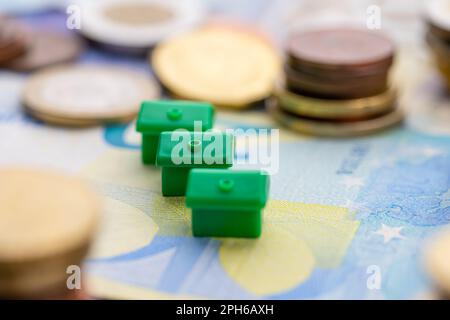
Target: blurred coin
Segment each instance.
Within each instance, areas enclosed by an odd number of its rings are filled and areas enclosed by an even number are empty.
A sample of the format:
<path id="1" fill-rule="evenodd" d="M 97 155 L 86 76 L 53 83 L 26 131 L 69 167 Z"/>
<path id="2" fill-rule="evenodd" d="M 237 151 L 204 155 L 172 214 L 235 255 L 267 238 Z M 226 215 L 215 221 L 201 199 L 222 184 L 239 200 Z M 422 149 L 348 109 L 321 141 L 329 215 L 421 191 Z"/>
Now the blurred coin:
<path id="1" fill-rule="evenodd" d="M 66 1 L 56 0 L 16 0 L 12 1 L 0 1 L 0 12 L 5 13 L 17 15 L 15 14 L 27 14 L 39 12 L 60 7 L 65 4 Z"/>
<path id="2" fill-rule="evenodd" d="M 446 83 L 448 90 L 450 90 L 450 73 L 449 73 L 445 75 L 444 74 L 444 79 Z"/>
<path id="3" fill-rule="evenodd" d="M 68 127 L 75 127 L 82 128 L 80 127 L 100 126 L 105 124 L 114 123 L 124 123 L 132 121 L 135 117 L 134 114 L 127 117 L 107 118 L 95 118 L 91 119 L 72 117 L 65 117 L 58 115 L 54 115 L 43 112 L 38 112 L 35 110 L 31 109 L 24 105 L 24 109 L 28 114 L 37 119 L 45 123 L 53 125 Z"/>
<path id="4" fill-rule="evenodd" d="M 30 71 L 47 66 L 55 64 L 73 61 L 80 55 L 83 49 L 82 42 L 75 36 L 68 34 L 58 33 L 47 30 L 35 30 L 29 34 L 30 43 L 27 52 L 19 57 L 9 62 L 5 67 L 19 71 Z"/>
<path id="5" fill-rule="evenodd" d="M 1 17 L 0 15 L 0 64 L 3 64 L 19 56 L 25 52 L 27 44 L 26 39 L 26 34 L 23 26 L 16 21 L 9 18 Z"/>
<path id="6" fill-rule="evenodd" d="M 330 68 L 329 66 L 312 65 L 302 64 L 298 64 L 297 60 L 288 55 L 287 60 L 287 64 L 295 71 L 303 73 L 314 76 L 321 76 L 338 81 L 344 80 L 350 78 L 361 78 L 375 76 L 382 74 L 386 74 L 389 70 L 391 65 L 377 65 L 361 66 L 344 68 L 338 67 L 334 68 Z"/>
<path id="7" fill-rule="evenodd" d="M 433 34 L 442 39 L 450 41 L 450 0 L 433 0 L 431 1 L 427 1 L 426 19 L 428 23 L 430 29 Z"/>
<path id="8" fill-rule="evenodd" d="M 428 27 L 429 31 L 437 37 L 441 39 L 446 41 L 450 41 L 450 31 L 448 31 L 444 29 L 442 29 L 436 26 L 430 22 L 428 22 Z"/>
<path id="9" fill-rule="evenodd" d="M 403 120 L 403 113 L 397 109 L 393 109 L 391 112 L 371 118 L 356 120 L 343 120 L 337 121 L 312 119 L 301 117 L 291 113 L 281 110 L 276 100 L 272 98 L 267 101 L 267 110 L 279 123 L 293 130 L 306 134 L 331 137 L 343 137 L 361 135 L 372 133 L 397 125 Z"/>
<path id="10" fill-rule="evenodd" d="M 298 68 L 304 67 L 302 66 L 331 70 L 356 70 L 360 69 L 364 70 L 376 68 L 377 69 L 388 69 L 393 62 L 394 48 L 393 43 L 387 38 L 379 33 L 362 29 L 342 28 L 336 28 L 332 29 L 328 29 L 300 32 L 295 33 L 290 37 L 288 45 L 288 53 L 291 58 L 291 63 Z"/>
<path id="11" fill-rule="evenodd" d="M 80 32 L 89 39 L 112 46 L 122 47 L 141 48 L 146 49 L 151 47 L 161 40 L 171 35 L 188 30 L 202 21 L 205 13 L 201 0 L 187 0 L 183 1 L 173 0 L 100 0 L 94 1 L 86 0 L 79 2 L 82 14 L 82 25 Z"/>
<path id="12" fill-rule="evenodd" d="M 46 292 L 58 292 L 63 295 L 67 293 L 66 281 L 67 277 L 66 268 L 71 265 L 80 265 L 86 254 L 98 222 L 100 213 L 100 204 L 96 194 L 91 191 L 85 184 L 77 179 L 51 172 L 33 169 L 19 168 L 2 168 L 0 174 L 0 296 L 13 298 L 46 297 Z"/>
<path id="13" fill-rule="evenodd" d="M 432 33 L 427 31 L 426 36 L 426 40 L 433 52 L 438 58 L 448 62 L 450 63 L 450 40 L 449 42 L 445 42 L 445 41 L 437 37 Z"/>
<path id="14" fill-rule="evenodd" d="M 364 77 L 350 77 L 340 79 L 340 81 L 337 81 L 331 77 L 330 78 L 323 74 L 316 73 L 316 75 L 311 75 L 307 73 L 297 71 L 286 64 L 284 68 L 286 85 L 294 91 L 305 94 L 320 97 L 341 99 L 344 98 L 359 98 L 379 94 L 387 89 L 388 75 L 388 71 Z"/>
<path id="15" fill-rule="evenodd" d="M 443 77 L 445 82 L 446 82 L 448 89 L 450 89 L 450 63 L 448 64 L 439 64 L 438 62 L 438 68 L 441 73 L 442 77 Z"/>
<path id="16" fill-rule="evenodd" d="M 222 25 L 216 25 L 203 28 L 199 30 L 179 36 L 160 44 L 155 48 L 151 60 L 154 69 L 162 84 L 170 90 L 174 95 L 193 100 L 208 101 L 219 106 L 225 106 L 237 108 L 245 107 L 270 95 L 280 67 L 280 59 L 275 50 L 270 43 L 255 33 L 234 27 Z"/>
<path id="17" fill-rule="evenodd" d="M 450 89 L 450 41 L 446 42 L 438 37 L 433 33 L 429 31 L 426 35 L 426 40 L 432 52 L 435 64 L 446 82 Z"/>
<path id="18" fill-rule="evenodd" d="M 450 76 L 450 59 L 443 59 L 440 57 L 436 55 L 435 57 L 435 61 L 439 69 L 444 76 Z"/>
<path id="19" fill-rule="evenodd" d="M 319 66 L 307 65 L 303 65 L 297 66 L 294 59 L 288 55 L 286 65 L 288 65 L 290 69 L 298 73 L 306 74 L 306 76 L 312 77 L 316 77 L 325 78 L 329 80 L 338 81 L 346 81 L 350 79 L 363 79 L 367 77 L 379 77 L 388 73 L 389 68 L 381 68 L 378 66 L 367 66 L 355 68 L 343 69 L 332 69 L 322 68 Z"/>
<path id="20" fill-rule="evenodd" d="M 434 237 L 426 249 L 425 256 L 425 263 L 428 274 L 436 286 L 443 292 L 446 297 L 450 298 L 450 230 L 446 229 Z"/>
<path id="21" fill-rule="evenodd" d="M 82 119 L 66 117 L 61 117 L 55 116 L 41 112 L 38 112 L 25 106 L 24 105 L 24 110 L 31 116 L 36 119 L 38 119 L 43 122 L 54 125 L 70 127 L 85 127 L 103 125 L 101 124 L 105 123 L 99 120 L 91 119 L 85 120 L 87 119 Z"/>
<path id="22" fill-rule="evenodd" d="M 159 89 L 152 79 L 140 73 L 121 67 L 105 65 L 69 65 L 44 69 L 32 75 L 26 84 L 23 95 L 23 102 L 31 115 L 44 121 L 62 125 L 70 123 L 77 123 L 86 125 L 95 124 L 99 122 L 117 122 L 127 121 L 137 115 L 142 100 L 158 98 L 159 94 Z"/>
<path id="23" fill-rule="evenodd" d="M 379 114 L 383 114 L 390 110 L 395 106 L 396 98 L 396 94 L 394 90 L 390 89 L 380 94 L 363 98 L 341 100 L 323 99 L 306 96 L 291 92 L 283 88 L 281 84 L 276 86 L 275 95 L 278 99 L 280 108 L 298 115 L 316 118 L 327 119 L 348 119 L 362 117 L 368 117 Z"/>

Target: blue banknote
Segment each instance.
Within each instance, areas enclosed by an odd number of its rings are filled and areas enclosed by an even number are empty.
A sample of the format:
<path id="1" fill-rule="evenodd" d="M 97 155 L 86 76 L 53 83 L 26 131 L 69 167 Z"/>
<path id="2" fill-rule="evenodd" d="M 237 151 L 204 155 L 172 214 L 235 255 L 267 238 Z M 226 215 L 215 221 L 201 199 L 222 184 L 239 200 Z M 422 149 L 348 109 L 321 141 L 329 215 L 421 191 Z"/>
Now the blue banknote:
<path id="1" fill-rule="evenodd" d="M 182 198 L 162 198 L 160 190 L 160 171 L 140 164 L 140 138 L 135 131 L 134 123 L 79 130 L 71 130 L 49 127 L 25 115 L 21 110 L 20 95 L 28 75 L 0 71 L 0 135 L 11 139 L 0 139 L 0 165 L 39 165 L 76 173 L 90 181 L 104 197 L 105 207 L 104 220 L 85 267 L 86 282 L 92 295 L 110 298 L 157 298 L 356 299 L 397 299 L 421 297 L 432 290 L 432 285 L 423 267 L 423 254 L 427 238 L 450 223 L 450 121 L 450 97 L 444 92 L 436 72 L 417 55 L 409 53 L 400 57 L 406 62 L 399 66 L 398 81 L 409 82 L 401 101 L 409 116 L 404 124 L 398 128 L 367 137 L 343 139 L 322 139 L 300 135 L 279 127 L 261 108 L 243 113 L 217 112 L 217 127 L 224 129 L 280 129 L 278 169 L 271 177 L 270 200 L 264 212 L 264 225 L 262 237 L 256 240 L 208 238 L 193 238 L 190 229 L 190 216 Z M 83 55 L 81 62 L 108 62 L 150 72 L 147 63 L 140 58 L 126 57 L 93 49 Z M 59 12 L 45 15 L 23 17 L 33 23 L 63 27 L 65 16 Z M 257 21 L 257 10 L 245 12 L 245 6 L 235 15 Z M 213 12 L 225 10 L 220 2 L 211 1 Z M 250 156 L 238 151 L 237 159 Z M 254 138 L 256 142 L 261 138 L 256 130 Z M 227 12 L 232 16 L 234 11 L 228 8 Z"/>

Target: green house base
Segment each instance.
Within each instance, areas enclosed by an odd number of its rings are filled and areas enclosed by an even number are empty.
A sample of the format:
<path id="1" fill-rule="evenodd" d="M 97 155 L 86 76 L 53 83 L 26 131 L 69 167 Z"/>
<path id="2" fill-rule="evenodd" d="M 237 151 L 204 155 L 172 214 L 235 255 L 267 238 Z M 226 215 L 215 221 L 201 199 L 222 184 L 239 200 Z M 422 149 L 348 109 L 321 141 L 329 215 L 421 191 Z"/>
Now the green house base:
<path id="1" fill-rule="evenodd" d="M 144 164 L 155 165 L 158 146 L 159 140 L 159 134 L 143 134 L 142 137 L 142 143 L 141 147 L 142 153 L 142 161 Z"/>
<path id="2" fill-rule="evenodd" d="M 262 223 L 262 210 L 248 211 L 221 210 L 205 209 L 192 209 L 192 231 L 194 236 L 199 237 L 226 237 L 249 238 L 256 238 L 261 235 Z"/>
<path id="3" fill-rule="evenodd" d="M 192 168 L 182 167 L 162 167 L 162 196 L 183 196 L 186 194 L 186 190 L 187 186 L 189 173 Z"/>

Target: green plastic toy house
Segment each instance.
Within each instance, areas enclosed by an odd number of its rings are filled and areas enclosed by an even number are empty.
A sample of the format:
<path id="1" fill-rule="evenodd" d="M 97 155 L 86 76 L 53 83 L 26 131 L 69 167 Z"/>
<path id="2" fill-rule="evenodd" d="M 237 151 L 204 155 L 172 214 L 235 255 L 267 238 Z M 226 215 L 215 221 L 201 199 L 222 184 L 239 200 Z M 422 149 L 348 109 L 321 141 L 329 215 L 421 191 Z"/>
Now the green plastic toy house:
<path id="1" fill-rule="evenodd" d="M 189 172 L 192 168 L 228 168 L 232 166 L 234 155 L 234 137 L 229 134 L 211 131 L 203 132 L 189 132 L 181 131 L 161 132 L 157 156 L 157 166 L 162 167 L 162 192 L 163 196 L 185 196 Z"/>
<path id="2" fill-rule="evenodd" d="M 262 227 L 262 209 L 266 204 L 269 193 L 269 176 L 261 171 L 249 171 L 214 169 L 194 169 L 190 171 L 186 197 L 186 205 L 192 209 L 192 231 L 194 236 L 205 237 L 232 237 L 255 238 L 260 236 Z"/>
<path id="3" fill-rule="evenodd" d="M 214 109 L 212 105 L 208 103 L 185 101 L 161 100 L 145 101 L 142 103 L 136 126 L 136 130 L 142 134 L 142 160 L 144 164 L 155 164 L 157 150 L 160 133 L 163 131 L 172 131 L 178 129 L 185 129 L 191 131 L 197 130 L 201 131 L 205 131 L 213 127 L 213 123 Z M 194 127 L 197 124 L 199 128 Z"/>

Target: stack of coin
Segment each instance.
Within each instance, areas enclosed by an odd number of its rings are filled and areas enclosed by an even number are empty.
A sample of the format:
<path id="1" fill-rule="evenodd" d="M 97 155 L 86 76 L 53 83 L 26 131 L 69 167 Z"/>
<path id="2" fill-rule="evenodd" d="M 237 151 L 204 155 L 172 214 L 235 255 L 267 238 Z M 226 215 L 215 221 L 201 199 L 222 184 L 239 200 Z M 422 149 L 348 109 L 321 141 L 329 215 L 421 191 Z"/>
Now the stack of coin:
<path id="1" fill-rule="evenodd" d="M 23 27 L 15 21 L 11 19 L 4 17 L 0 17 L 0 66 L 23 54 L 26 50 L 27 43 L 26 40 L 26 34 Z"/>
<path id="2" fill-rule="evenodd" d="M 436 0 L 429 2 L 426 18 L 427 27 L 426 40 L 431 50 L 436 64 L 443 77 L 450 88 L 450 0 Z"/>
<path id="3" fill-rule="evenodd" d="M 287 53 L 287 60 L 284 66 L 284 79 L 278 85 L 273 99 L 268 100 L 268 110 L 279 121 L 295 130 L 309 134 L 327 136 L 345 136 L 369 133 L 398 124 L 403 119 L 403 114 L 397 107 L 395 90 L 389 85 L 388 78 L 394 55 L 394 46 L 388 38 L 376 32 L 354 28 L 335 28 L 298 32 L 292 34 L 288 42 Z"/>
<path id="4" fill-rule="evenodd" d="M 112 65 L 67 65 L 47 68 L 35 73 L 29 77 L 24 89 L 23 96 L 24 109 L 32 116 L 50 124 L 79 127 L 99 125 L 106 123 L 127 122 L 132 120 L 137 114 L 142 101 L 159 97 L 160 91 L 158 85 L 149 77 L 139 72 Z"/>
<path id="5" fill-rule="evenodd" d="M 23 168 L 1 168 L 0 173 L 0 297 L 18 299 L 70 299 L 83 297 L 82 291 L 83 275 L 81 266 L 95 233 L 101 211 L 100 201 L 96 194 L 81 181 L 75 178 L 48 171 Z"/>
<path id="6" fill-rule="evenodd" d="M 425 256 L 425 261 L 426 271 L 436 287 L 437 291 L 443 299 L 450 299 L 450 229 L 447 228 L 434 237 L 426 249 Z"/>

